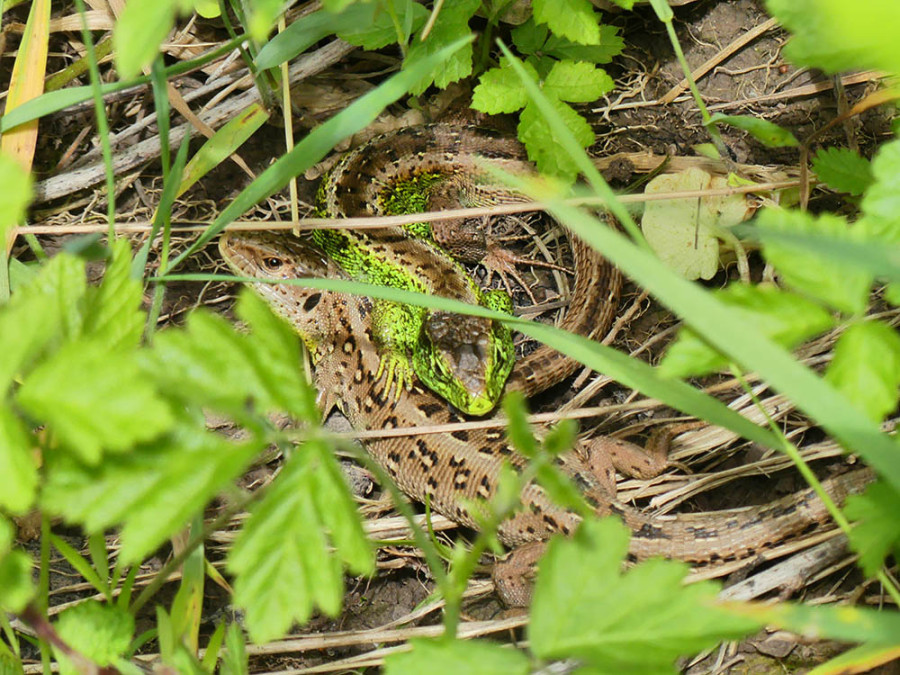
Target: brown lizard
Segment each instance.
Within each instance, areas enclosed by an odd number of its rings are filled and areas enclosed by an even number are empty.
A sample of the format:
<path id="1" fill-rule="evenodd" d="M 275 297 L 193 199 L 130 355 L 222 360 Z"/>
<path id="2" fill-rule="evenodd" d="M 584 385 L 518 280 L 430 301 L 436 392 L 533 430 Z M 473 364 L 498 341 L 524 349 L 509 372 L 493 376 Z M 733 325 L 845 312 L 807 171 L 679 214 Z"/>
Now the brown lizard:
<path id="1" fill-rule="evenodd" d="M 310 351 L 324 411 L 337 403 L 356 429 L 376 429 L 424 426 L 464 421 L 463 417 L 444 401 L 417 384 L 398 398 L 388 396 L 374 376 L 380 360 L 368 321 L 372 306 L 370 299 L 265 282 L 301 277 L 342 277 L 339 268 L 307 241 L 286 236 L 257 233 L 230 233 L 220 239 L 220 251 L 237 274 L 261 280 L 253 288 L 295 327 Z M 572 480 L 599 515 L 618 514 L 632 531 L 630 552 L 637 560 L 657 555 L 706 565 L 754 556 L 794 537 L 829 519 L 825 507 L 810 489 L 762 506 L 718 512 L 652 517 L 615 500 L 580 456 L 572 451 L 557 458 L 560 469 Z M 476 520 L 465 504 L 493 497 L 502 465 L 507 464 L 520 471 L 526 462 L 509 446 L 500 430 L 474 429 L 447 433 L 370 440 L 365 446 L 372 457 L 381 464 L 404 493 L 418 501 L 428 500 L 434 509 L 461 524 L 474 528 Z M 512 547 L 541 542 L 557 532 L 569 534 L 580 521 L 579 515 L 552 502 L 540 486 L 530 482 L 521 494 L 523 508 L 501 524 L 498 535 L 502 542 Z M 824 481 L 824 488 L 839 503 L 872 480 L 873 474 L 867 468 Z M 528 598 L 521 585 L 497 586 L 507 603 L 520 606 Z M 534 549 L 523 549 L 533 558 Z"/>

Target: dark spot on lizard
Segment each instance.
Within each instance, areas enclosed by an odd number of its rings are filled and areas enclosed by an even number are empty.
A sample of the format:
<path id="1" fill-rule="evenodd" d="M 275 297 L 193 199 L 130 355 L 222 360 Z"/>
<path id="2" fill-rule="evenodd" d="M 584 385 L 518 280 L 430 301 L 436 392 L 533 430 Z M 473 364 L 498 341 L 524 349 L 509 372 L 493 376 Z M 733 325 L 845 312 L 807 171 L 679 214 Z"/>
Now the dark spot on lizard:
<path id="1" fill-rule="evenodd" d="M 464 430 L 459 430 L 451 432 L 451 436 L 456 439 L 465 442 L 469 441 L 469 435 L 468 431 Z"/>

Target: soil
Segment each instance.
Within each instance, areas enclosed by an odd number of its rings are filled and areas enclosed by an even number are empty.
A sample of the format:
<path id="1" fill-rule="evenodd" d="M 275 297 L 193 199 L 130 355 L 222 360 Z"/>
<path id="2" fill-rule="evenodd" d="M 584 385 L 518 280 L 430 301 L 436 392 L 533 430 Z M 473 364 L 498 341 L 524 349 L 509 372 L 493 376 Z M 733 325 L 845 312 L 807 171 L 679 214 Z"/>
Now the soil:
<path id="1" fill-rule="evenodd" d="M 693 101 L 683 95 L 667 106 L 655 102 L 683 79 L 665 32 L 647 6 L 633 12 L 606 15 L 608 21 L 620 27 L 627 48 L 607 69 L 619 85 L 605 100 L 579 107 L 598 133 L 593 153 L 651 152 L 657 155 L 687 156 L 708 139 Z M 283 650 L 250 648 L 253 672 L 317 672 L 306 668 L 363 669 L 365 662 L 352 660 L 389 641 L 364 632 L 358 640 L 314 641 L 332 634 L 379 629 L 412 615 L 433 589 L 425 564 L 414 550 L 397 545 L 379 551 L 379 574 L 372 580 L 349 580 L 344 612 L 337 619 L 317 618 L 295 634 L 310 638 L 309 642 L 283 643 Z M 816 72 L 799 71 L 781 57 L 786 35 L 772 28 L 721 62 L 699 81 L 700 90 L 710 108 L 730 114 L 754 114 L 778 123 L 803 141 L 873 86 L 864 84 L 807 95 L 791 93 L 807 84 L 831 82 Z M 696 67 L 716 55 L 751 28 L 768 20 L 761 3 L 753 0 L 700 0 L 675 9 L 675 27 L 689 63 Z M 762 634 L 683 667 L 689 672 L 769 672 L 785 667 L 805 669 L 832 656 L 834 645 L 801 646 L 794 636 Z M 310 83 L 294 104 L 304 106 L 303 120 L 320 119 L 369 84 L 359 84 L 357 74 L 377 72 L 397 57 L 388 50 L 378 59 L 356 52 Z M 224 162 L 179 201 L 173 218 L 210 220 L 250 180 L 233 162 Z M 676 323 L 664 310 L 629 288 L 622 301 L 622 311 L 634 306 L 637 311 L 626 332 L 618 334 L 615 345 L 626 350 L 642 349 L 641 357 L 655 362 L 667 340 L 651 341 Z M 35 169 L 39 177 L 59 171 L 58 164 L 82 127 L 93 119 L 87 109 L 43 119 Z M 794 478 L 777 481 L 749 480 L 701 495 L 690 507 L 704 510 L 765 501 L 800 484 Z M 795 172 L 799 157 L 797 148 L 769 149 L 737 130 L 726 126 L 721 129 L 733 162 Z M 831 129 L 819 143 L 856 146 L 866 156 L 889 134 L 890 118 L 878 108 Z M 120 220 L 146 218 L 159 197 L 158 168 L 152 163 L 125 185 L 116 202 Z M 33 223 L 100 222 L 104 205 L 85 192 L 59 202 L 37 204 Z M 186 310 L 201 304 L 220 306 L 229 303 L 230 288 L 170 285 L 164 316 L 178 322 Z M 283 131 L 266 126 L 241 148 L 240 155 L 257 175 L 283 150 Z M 688 454 L 684 460 L 693 471 L 739 464 L 759 456 L 757 448 L 740 446 L 727 449 L 728 460 Z M 463 609 L 466 617 L 483 621 L 505 615 L 485 583 Z M 462 86 L 434 104 L 439 119 L 484 121 L 463 111 L 467 90 Z M 210 583 L 204 607 L 209 628 L 229 609 L 227 594 Z M 612 424 L 638 429 L 663 422 L 672 411 L 649 408 L 636 416 L 619 419 Z M 136 109 L 149 110 L 149 101 L 131 98 L 114 103 L 113 117 L 120 126 L 130 124 Z M 290 218 L 283 195 L 258 206 L 247 218 Z M 628 400 L 632 392 L 609 384 L 588 399 L 592 405 Z M 622 189 L 637 177 L 626 162 L 606 169 L 607 178 Z M 540 402 L 547 409 L 556 409 L 576 392 L 568 383 Z M 63 589 L 75 572 L 56 560 L 53 587 Z M 278 468 L 276 459 L 246 478 L 246 484 L 263 483 Z M 550 274 L 537 269 L 534 284 L 544 289 L 538 300 L 552 299 Z M 378 493 L 364 474 L 351 469 L 362 498 Z M 209 270 L 219 263 L 211 247 L 191 264 Z M 404 625 L 423 626 L 440 623 L 439 611 L 430 611 Z M 316 180 L 301 180 L 300 197 L 308 204 L 313 201 Z M 835 208 L 833 198 L 814 192 L 810 208 Z M 833 588 L 834 577 L 813 583 L 805 592 L 813 595 Z M 408 110 L 396 105 L 381 122 L 407 119 Z M 737 273 L 732 268 L 711 280 L 710 286 L 720 286 Z M 799 440 L 812 444 L 823 440 L 811 429 Z M 169 553 L 164 549 L 148 566 L 147 573 Z M 635 481 L 622 483 L 627 495 L 635 495 Z M 66 238 L 43 238 L 50 250 Z M 515 639 L 515 632 L 501 631 L 494 639 Z M 852 574 L 842 582 L 849 589 L 860 580 Z M 509 118 L 489 123 L 509 128 L 515 121 Z M 658 482 L 645 494 L 658 495 L 665 486 Z M 0 89 L 8 85 L 8 77 L 0 67 Z M 802 420 L 792 417 L 784 423 L 801 428 Z M 53 600 L 62 602 L 73 596 L 66 590 Z M 516 294 L 518 304 L 527 302 L 523 293 Z M 726 395 L 740 396 L 737 387 Z M 212 557 L 222 553 L 211 546 Z M 598 432 L 609 431 L 609 421 Z"/>

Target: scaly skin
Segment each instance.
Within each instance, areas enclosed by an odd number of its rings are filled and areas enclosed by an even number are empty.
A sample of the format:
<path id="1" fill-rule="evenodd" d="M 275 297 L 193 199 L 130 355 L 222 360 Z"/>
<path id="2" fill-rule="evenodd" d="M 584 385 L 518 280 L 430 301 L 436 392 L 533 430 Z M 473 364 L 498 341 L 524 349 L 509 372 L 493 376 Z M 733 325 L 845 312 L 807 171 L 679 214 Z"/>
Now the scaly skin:
<path id="1" fill-rule="evenodd" d="M 307 242 L 290 237 L 258 233 L 230 233 L 220 240 L 220 252 L 237 274 L 261 280 L 253 289 L 294 326 L 313 354 L 316 381 L 325 412 L 336 402 L 354 427 L 359 430 L 425 426 L 463 421 L 464 417 L 431 392 L 417 385 L 394 400 L 374 376 L 380 361 L 369 322 L 372 305 L 368 299 L 264 282 L 297 277 L 341 277 L 340 270 Z M 591 472 L 586 461 L 572 451 L 556 459 L 561 470 L 579 487 L 598 515 L 617 514 L 632 530 L 630 553 L 637 559 L 660 555 L 704 565 L 754 557 L 829 520 L 826 509 L 810 489 L 764 506 L 653 518 L 615 500 Z M 367 441 L 366 450 L 379 462 L 408 496 L 418 501 L 428 500 L 434 509 L 462 525 L 478 527 L 468 505 L 494 495 L 502 465 L 507 464 L 520 471 L 526 462 L 506 442 L 501 430 L 477 429 L 445 433 Z M 580 520 L 578 515 L 553 503 L 539 485 L 527 484 L 521 496 L 524 507 L 501 525 L 497 536 L 507 545 L 516 546 L 543 541 L 556 532 L 570 533 Z M 862 489 L 874 476 L 865 468 L 824 482 L 825 490 L 838 502 Z M 509 604 L 522 604 L 527 598 L 520 586 L 499 586 Z"/>
<path id="2" fill-rule="evenodd" d="M 489 155 L 492 161 L 521 172 L 532 171 L 527 161 L 517 158 L 513 166 L 493 150 L 517 147 L 513 142 L 470 129 L 437 125 L 407 129 L 380 136 L 346 155 L 324 181 L 319 194 L 319 215 L 339 218 L 370 215 L 392 215 L 473 204 L 469 195 L 485 194 L 479 203 L 484 205 L 522 199 L 506 190 L 492 189 L 489 193 L 480 186 L 484 170 L 476 168 L 475 157 Z M 498 322 L 450 314 L 379 300 L 373 310 L 373 330 L 383 358 L 377 374 L 386 371 L 388 387 L 395 374 L 400 383 L 411 384 L 411 368 L 428 387 L 468 414 L 484 415 L 496 406 L 515 358 L 510 330 Z M 408 228 L 386 228 L 375 230 L 316 230 L 314 240 L 352 279 L 457 299 L 503 311 L 511 311 L 511 303 L 507 295 L 498 291 L 482 292 L 455 259 L 429 238 L 428 227 L 413 227 L 413 238 Z M 435 235 L 442 235 L 447 229 L 437 228 Z"/>

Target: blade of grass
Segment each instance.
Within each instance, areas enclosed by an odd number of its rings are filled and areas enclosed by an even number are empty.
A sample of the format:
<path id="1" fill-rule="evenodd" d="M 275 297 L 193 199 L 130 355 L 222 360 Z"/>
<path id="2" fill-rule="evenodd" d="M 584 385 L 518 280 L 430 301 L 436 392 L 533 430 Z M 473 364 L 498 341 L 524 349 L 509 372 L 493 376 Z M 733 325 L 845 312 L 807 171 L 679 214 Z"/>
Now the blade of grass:
<path id="1" fill-rule="evenodd" d="M 900 491 L 900 464 L 897 460 L 900 446 L 860 412 L 840 393 L 754 327 L 743 322 L 740 316 L 695 284 L 689 282 L 662 266 L 656 258 L 627 241 L 620 235 L 583 211 L 567 205 L 556 196 L 550 195 L 546 200 L 551 213 L 684 320 L 710 343 L 746 371 L 758 373 L 776 389 L 785 394 L 847 448 L 857 452 L 896 489 Z M 512 67 L 516 70 L 529 97 L 541 109 L 560 144 L 580 158 L 585 154 L 562 122 L 554 118 L 552 106 L 515 57 L 501 45 Z M 536 195 L 531 188 L 529 196 L 542 199 L 545 195 Z"/>
<path id="2" fill-rule="evenodd" d="M 283 188 L 292 177 L 299 174 L 319 161 L 340 141 L 350 136 L 371 123 L 384 108 L 401 97 L 428 72 L 472 40 L 470 36 L 457 41 L 386 80 L 374 90 L 357 99 L 344 110 L 316 128 L 291 150 L 275 162 L 233 200 L 197 240 L 172 261 L 172 269 L 205 245 L 223 230 L 225 226 L 254 205 Z"/>

